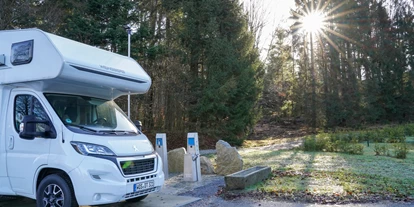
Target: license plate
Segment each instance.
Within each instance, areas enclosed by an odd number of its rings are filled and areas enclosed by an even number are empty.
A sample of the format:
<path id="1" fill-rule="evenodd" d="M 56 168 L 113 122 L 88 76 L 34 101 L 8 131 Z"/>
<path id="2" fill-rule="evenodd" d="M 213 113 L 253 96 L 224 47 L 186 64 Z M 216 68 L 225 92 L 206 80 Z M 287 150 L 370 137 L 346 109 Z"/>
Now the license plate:
<path id="1" fill-rule="evenodd" d="M 134 184 L 134 192 L 143 190 L 154 187 L 154 182 L 152 179 L 151 181 L 143 182 Z"/>

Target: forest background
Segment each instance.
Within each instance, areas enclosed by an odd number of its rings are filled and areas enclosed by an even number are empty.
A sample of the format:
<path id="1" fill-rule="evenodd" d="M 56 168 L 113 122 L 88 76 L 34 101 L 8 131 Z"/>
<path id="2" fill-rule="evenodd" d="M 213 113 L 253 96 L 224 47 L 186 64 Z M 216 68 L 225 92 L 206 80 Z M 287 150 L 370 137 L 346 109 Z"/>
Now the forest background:
<path id="1" fill-rule="evenodd" d="M 262 32 L 267 20 L 260 0 L 247 0 L 242 3 L 236 0 L 33 0 L 0 0 L 0 30 L 37 27 L 45 31 L 127 56 L 128 37 L 123 25 L 129 25 L 133 30 L 131 37 L 131 57 L 138 61 L 152 78 L 153 83 L 147 94 L 131 96 L 131 120 L 142 120 L 144 131 L 150 134 L 165 132 L 178 146 L 185 146 L 185 132 L 198 131 L 202 145 L 214 145 L 214 140 L 223 139 L 233 144 L 240 144 L 252 133 L 257 122 L 301 124 L 313 131 L 318 129 L 333 130 L 340 128 L 363 128 L 375 125 L 412 122 L 414 115 L 414 0 L 296 0 L 289 19 L 289 27 L 275 25 L 269 44 L 264 48 L 259 48 Z M 314 10 L 323 14 L 323 26 L 315 33 L 304 30 L 300 20 Z M 115 99 L 122 109 L 127 110 L 127 97 Z"/>

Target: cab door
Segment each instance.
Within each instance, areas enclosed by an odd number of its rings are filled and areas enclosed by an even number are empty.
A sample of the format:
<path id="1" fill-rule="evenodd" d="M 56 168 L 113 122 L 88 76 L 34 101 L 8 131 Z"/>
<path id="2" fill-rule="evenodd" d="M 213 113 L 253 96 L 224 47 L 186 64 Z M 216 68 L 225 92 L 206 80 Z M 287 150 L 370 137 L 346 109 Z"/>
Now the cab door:
<path id="1" fill-rule="evenodd" d="M 24 139 L 19 136 L 20 128 L 20 124 L 25 116 L 30 115 L 34 115 L 37 120 L 50 120 L 48 115 L 45 110 L 42 103 L 35 93 L 19 89 L 15 89 L 11 93 L 9 101 L 9 109 L 7 113 L 6 141 L 7 167 L 7 171 L 13 191 L 19 194 L 35 194 L 33 185 L 36 184 L 34 180 L 37 169 L 43 165 L 47 165 L 49 154 L 51 139 L 44 138 Z"/>
<path id="2" fill-rule="evenodd" d="M 4 123 L 6 123 L 5 121 L 7 113 L 8 103 L 9 93 L 10 89 L 6 86 L 0 86 L 0 140 L 0 195 L 14 195 L 14 193 L 11 189 L 9 179 L 7 174 L 6 161 L 6 135 L 5 130 L 6 128 Z"/>

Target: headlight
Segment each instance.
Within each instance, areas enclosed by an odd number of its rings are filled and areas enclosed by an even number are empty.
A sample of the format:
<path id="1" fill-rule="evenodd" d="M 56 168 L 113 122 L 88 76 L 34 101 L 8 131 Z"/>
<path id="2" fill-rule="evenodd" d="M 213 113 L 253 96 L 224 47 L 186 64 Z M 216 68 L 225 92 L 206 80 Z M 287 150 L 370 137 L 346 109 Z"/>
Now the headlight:
<path id="1" fill-rule="evenodd" d="M 76 151 L 80 154 L 85 155 L 110 155 L 115 156 L 115 153 L 114 153 L 107 147 L 100 145 L 93 144 L 80 142 L 73 142 L 72 140 L 71 144 Z"/>

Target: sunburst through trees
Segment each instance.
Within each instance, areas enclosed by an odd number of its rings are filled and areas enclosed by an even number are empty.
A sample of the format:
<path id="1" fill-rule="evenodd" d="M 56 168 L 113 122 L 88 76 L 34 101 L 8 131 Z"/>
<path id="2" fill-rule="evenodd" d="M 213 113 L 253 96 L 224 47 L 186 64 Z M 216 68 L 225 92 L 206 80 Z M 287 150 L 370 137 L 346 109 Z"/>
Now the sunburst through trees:
<path id="1" fill-rule="evenodd" d="M 294 34 L 302 33 L 311 34 L 318 40 L 322 37 L 328 41 L 339 53 L 341 51 L 335 42 L 330 38 L 328 34 L 334 35 L 355 44 L 361 44 L 356 41 L 335 30 L 338 29 L 350 29 L 357 25 L 347 23 L 343 23 L 347 16 L 354 14 L 362 10 L 362 8 L 358 8 L 348 9 L 350 5 L 356 2 L 352 0 L 336 1 L 338 0 L 310 0 L 312 1 L 304 0 L 296 0 L 296 4 L 299 5 L 298 10 L 292 12 L 295 23 L 291 28 Z"/>
<path id="2" fill-rule="evenodd" d="M 296 58 L 300 58 L 298 67 L 302 68 L 300 74 L 305 74 L 303 79 L 306 85 L 310 79 L 308 87 L 312 91 L 304 90 L 304 98 L 310 101 L 304 102 L 302 108 L 305 108 L 305 113 L 310 125 L 314 127 L 329 124 L 330 121 L 334 125 L 340 124 L 350 121 L 341 117 L 329 118 L 330 114 L 341 108 L 347 111 L 360 105 L 361 101 L 357 100 L 354 105 L 347 105 L 345 100 L 354 97 L 359 98 L 357 76 L 361 80 L 365 70 L 364 66 L 359 64 L 356 60 L 362 57 L 365 52 L 360 48 L 365 48 L 362 41 L 366 35 L 371 35 L 372 31 L 368 28 L 371 21 L 368 13 L 360 12 L 372 6 L 372 2 L 367 3 L 357 0 L 296 0 L 296 10 L 292 11 L 292 19 L 295 21 L 291 29 L 292 34 L 296 40 L 293 44 L 296 44 L 296 51 Z M 338 105 L 333 106 L 329 101 L 336 101 Z M 343 104 L 339 108 L 339 104 Z"/>

